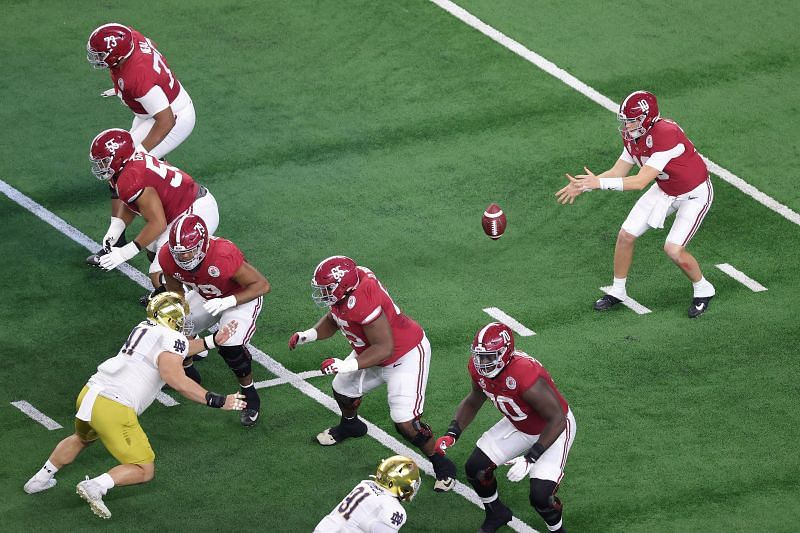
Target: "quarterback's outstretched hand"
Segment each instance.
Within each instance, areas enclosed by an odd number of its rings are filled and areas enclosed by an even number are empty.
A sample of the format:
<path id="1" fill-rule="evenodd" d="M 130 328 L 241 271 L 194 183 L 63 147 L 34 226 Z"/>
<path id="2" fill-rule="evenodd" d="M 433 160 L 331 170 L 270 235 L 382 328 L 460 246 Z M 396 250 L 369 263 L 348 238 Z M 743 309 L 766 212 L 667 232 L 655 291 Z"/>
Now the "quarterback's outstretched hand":
<path id="1" fill-rule="evenodd" d="M 202 305 L 205 311 L 213 316 L 216 316 L 228 309 L 237 305 L 237 301 L 235 295 L 231 295 L 223 298 L 215 298 L 207 301 Z"/>
<path id="2" fill-rule="evenodd" d="M 317 332 L 315 328 L 310 329 L 302 332 L 295 332 L 290 338 L 288 344 L 289 349 L 292 350 L 296 348 L 296 346 L 313 342 L 317 340 Z"/>
<path id="3" fill-rule="evenodd" d="M 233 410 L 238 411 L 242 410 L 247 407 L 247 402 L 244 400 L 245 396 L 238 392 L 237 393 L 226 395 L 225 403 L 222 407 L 223 410 Z"/>
<path id="4" fill-rule="evenodd" d="M 526 457 L 522 456 L 517 456 L 504 464 L 512 466 L 507 473 L 507 478 L 512 482 L 518 482 L 528 475 L 532 465 L 532 463 L 528 461 Z"/>
<path id="5" fill-rule="evenodd" d="M 112 247 L 108 253 L 99 257 L 99 266 L 105 270 L 109 271 L 114 269 L 123 263 L 134 257 L 139 251 L 139 249 L 135 242 L 131 242 L 122 247 Z"/>
<path id="6" fill-rule="evenodd" d="M 320 369 L 323 374 L 330 375 L 341 373 L 346 373 L 358 371 L 358 362 L 356 358 L 344 360 L 336 358 L 327 358 L 321 364 Z"/>
<path id="7" fill-rule="evenodd" d="M 576 197 L 583 193 L 585 189 L 581 185 L 579 180 L 569 174 L 565 174 L 570 183 L 555 193 L 558 202 L 563 205 L 568 203 L 573 204 Z"/>
<path id="8" fill-rule="evenodd" d="M 445 455 L 448 448 L 452 447 L 456 443 L 456 439 L 451 435 L 445 435 L 440 437 L 436 441 L 435 446 L 436 452 L 441 455 Z"/>

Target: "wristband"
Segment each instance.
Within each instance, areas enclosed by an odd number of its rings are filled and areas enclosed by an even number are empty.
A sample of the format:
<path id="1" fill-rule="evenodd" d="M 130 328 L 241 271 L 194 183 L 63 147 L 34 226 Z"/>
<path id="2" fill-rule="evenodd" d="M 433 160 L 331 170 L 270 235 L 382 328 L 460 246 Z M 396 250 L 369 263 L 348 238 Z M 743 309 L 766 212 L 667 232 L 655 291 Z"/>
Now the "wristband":
<path id="1" fill-rule="evenodd" d="M 217 346 L 214 339 L 214 335 L 210 334 L 203 338 L 203 343 L 206 350 L 210 350 L 216 348 Z"/>
<path id="2" fill-rule="evenodd" d="M 118 249 L 121 251 L 125 261 L 131 259 L 137 255 L 141 249 L 141 247 L 135 240 Z"/>
<path id="3" fill-rule="evenodd" d="M 457 440 L 460 436 L 462 432 L 460 425 L 457 420 L 453 419 L 450 424 L 446 433 L 446 434 L 451 436 Z"/>
<path id="4" fill-rule="evenodd" d="M 536 442 L 525 455 L 525 459 L 530 463 L 536 462 L 544 452 L 545 448 L 538 442 Z"/>
<path id="5" fill-rule="evenodd" d="M 347 373 L 354 372 L 359 370 L 358 360 L 356 358 L 343 360 L 341 364 L 338 366 L 337 371 L 339 373 Z"/>
<path id="6" fill-rule="evenodd" d="M 318 337 L 318 333 L 316 329 L 312 327 L 311 329 L 304 331 L 300 333 L 300 337 L 305 339 L 303 343 L 308 343 L 316 341 Z"/>
<path id="7" fill-rule="evenodd" d="M 206 405 L 213 408 L 220 408 L 224 406 L 225 402 L 225 396 L 209 391 L 207 391 L 205 397 L 206 401 Z"/>
<path id="8" fill-rule="evenodd" d="M 600 188 L 603 190 L 609 190 L 624 191 L 623 177 L 619 177 L 617 178 L 599 178 Z"/>

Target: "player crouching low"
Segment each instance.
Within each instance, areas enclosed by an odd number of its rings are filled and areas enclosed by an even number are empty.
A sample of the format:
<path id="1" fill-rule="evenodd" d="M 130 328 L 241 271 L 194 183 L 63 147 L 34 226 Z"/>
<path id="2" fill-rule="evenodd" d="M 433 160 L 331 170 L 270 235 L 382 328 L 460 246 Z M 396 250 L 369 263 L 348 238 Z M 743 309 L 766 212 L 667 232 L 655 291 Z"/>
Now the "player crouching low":
<path id="1" fill-rule="evenodd" d="M 293 334 L 289 341 L 289 349 L 317 340 L 330 338 L 339 328 L 351 345 L 352 351 L 346 359 L 328 358 L 321 365 L 322 373 L 335 375 L 332 384 L 334 397 L 342 412 L 340 423 L 317 435 L 317 441 L 324 446 L 335 445 L 350 437 L 361 437 L 367 433 L 367 426 L 357 415 L 362 395 L 386 383 L 391 418 L 398 432 L 427 456 L 431 462 L 437 478 L 434 488 L 437 492 L 450 491 L 455 484 L 456 468 L 453 462 L 436 452 L 432 430 L 422 419 L 431 353 L 430 343 L 420 325 L 401 311 L 372 271 L 343 256 L 333 256 L 324 260 L 316 267 L 312 280 L 312 299 L 319 305 L 330 310 L 311 329 Z"/>
<path id="2" fill-rule="evenodd" d="M 396 455 L 382 461 L 378 466 L 374 476 L 370 476 L 373 480 L 362 480 L 329 514 L 325 516 L 315 528 L 313 533 L 344 533 L 353 532 L 376 533 L 389 533 L 400 530 L 406 521 L 406 514 L 400 502 L 411 502 L 417 492 L 421 482 L 419 468 L 413 460 L 404 456 Z"/>
<path id="3" fill-rule="evenodd" d="M 77 493 L 88 502 L 93 512 L 104 519 L 112 515 L 102 498 L 113 487 L 150 482 L 154 476 L 154 453 L 137 417 L 142 414 L 153 401 L 165 382 L 188 399 L 216 408 L 240 410 L 247 406 L 240 393 L 223 396 L 206 390 L 184 375 L 182 361 L 204 349 L 203 340 L 189 340 L 183 333 L 188 310 L 178 294 L 166 292 L 153 298 L 147 308 L 147 319 L 134 327 L 118 354 L 102 363 L 78 396 L 75 432 L 58 444 L 43 467 L 23 486 L 26 493 L 33 494 L 56 486 L 55 474 L 66 465 L 72 463 L 81 451 L 99 438 L 107 450 L 121 463 L 102 475 L 80 482 L 77 486 Z M 216 341 L 223 344 L 237 329 L 236 321 L 225 325 L 216 335 Z"/>

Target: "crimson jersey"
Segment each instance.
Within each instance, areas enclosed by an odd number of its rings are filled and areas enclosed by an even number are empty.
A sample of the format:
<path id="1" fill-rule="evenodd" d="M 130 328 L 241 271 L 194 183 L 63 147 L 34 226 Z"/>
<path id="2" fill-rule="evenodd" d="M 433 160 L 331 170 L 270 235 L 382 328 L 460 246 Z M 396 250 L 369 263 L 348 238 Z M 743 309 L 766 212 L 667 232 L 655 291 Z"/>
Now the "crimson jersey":
<path id="1" fill-rule="evenodd" d="M 146 187 L 152 187 L 158 195 L 162 203 L 167 223 L 170 223 L 191 206 L 195 200 L 198 192 L 199 186 L 190 175 L 148 154 L 142 153 L 135 153 L 111 182 L 112 187 L 120 199 L 133 211 L 140 214 L 135 203 Z"/>
<path id="2" fill-rule="evenodd" d="M 134 49 L 130 56 L 118 67 L 109 69 L 114 86 L 117 93 L 128 107 L 135 113 L 141 115 L 148 115 L 148 111 L 136 99 L 145 96 L 155 85 L 162 89 L 171 105 L 180 92 L 181 84 L 174 76 L 168 66 L 166 60 L 158 51 L 149 39 L 145 37 L 138 31 L 131 29 L 134 43 Z"/>
<path id="3" fill-rule="evenodd" d="M 557 398 L 565 415 L 568 411 L 569 407 L 557 388 L 548 372 L 536 359 L 521 351 L 514 351 L 510 363 L 504 367 L 496 377 L 490 378 L 480 375 L 475 368 L 473 358 L 469 359 L 468 368 L 471 378 L 483 391 L 496 407 L 519 431 L 531 435 L 539 435 L 547 423 L 522 397 L 523 392 L 529 389 L 541 376 L 545 380 Z"/>
<path id="4" fill-rule="evenodd" d="M 412 319 L 402 313 L 376 277 L 368 268 L 358 266 L 359 283 L 357 288 L 331 307 L 331 314 L 343 335 L 347 338 L 355 352 L 359 354 L 366 350 L 369 346 L 363 327 L 370 324 L 383 313 L 388 320 L 391 328 L 394 344 L 392 355 L 380 365 L 385 366 L 395 362 L 418 345 L 422 340 L 424 333 L 421 327 Z"/>
<path id="5" fill-rule="evenodd" d="M 238 293 L 242 287 L 232 278 L 245 261 L 244 255 L 235 244 L 228 240 L 217 237 L 211 237 L 209 247 L 205 257 L 198 267 L 191 271 L 183 269 L 177 265 L 169 249 L 169 243 L 164 244 L 159 251 L 158 259 L 164 273 L 174 278 L 195 290 L 206 300 L 225 297 Z"/>
<path id="6" fill-rule="evenodd" d="M 647 133 L 635 140 L 624 142 L 626 152 L 640 168 L 644 166 L 654 153 L 665 153 L 652 165 L 662 171 L 657 178 L 658 185 L 667 195 L 676 196 L 689 192 L 708 179 L 708 171 L 704 161 L 684 132 L 675 122 L 667 119 L 661 119 L 655 123 Z M 663 158 L 670 158 L 664 167 Z"/>

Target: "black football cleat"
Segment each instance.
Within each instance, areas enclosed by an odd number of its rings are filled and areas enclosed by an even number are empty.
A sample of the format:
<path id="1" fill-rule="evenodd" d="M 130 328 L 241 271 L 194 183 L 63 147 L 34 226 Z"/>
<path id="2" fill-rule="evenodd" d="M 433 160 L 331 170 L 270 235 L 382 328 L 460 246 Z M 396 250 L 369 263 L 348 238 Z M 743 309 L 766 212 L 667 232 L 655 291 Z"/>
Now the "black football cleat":
<path id="1" fill-rule="evenodd" d="M 688 309 L 688 318 L 696 318 L 703 314 L 707 310 L 709 303 L 713 296 L 707 297 L 694 297 L 691 305 Z"/>
<path id="2" fill-rule="evenodd" d="M 452 490 L 455 485 L 457 473 L 456 465 L 447 456 L 439 456 L 440 458 L 433 464 L 436 480 L 434 484 L 434 491 L 439 492 L 446 492 Z"/>
<path id="3" fill-rule="evenodd" d="M 513 519 L 513 514 L 511 510 L 499 501 L 496 501 L 491 504 L 493 508 L 492 512 L 487 511 L 486 518 L 477 533 L 494 533 Z"/>
<path id="4" fill-rule="evenodd" d="M 259 410 L 248 408 L 246 408 L 241 411 L 240 416 L 240 422 L 243 427 L 251 427 L 255 426 L 259 418 Z"/>
<path id="5" fill-rule="evenodd" d="M 316 436 L 316 439 L 319 444 L 325 446 L 332 446 L 340 443 L 348 438 L 358 438 L 366 435 L 368 429 L 365 423 L 361 419 L 357 419 L 350 423 L 338 425 L 327 429 Z"/>
<path id="6" fill-rule="evenodd" d="M 104 255 L 106 255 L 109 251 L 105 249 L 102 249 L 92 254 L 86 258 L 87 265 L 97 267 L 99 268 L 100 264 L 100 258 Z"/>
<path id="7" fill-rule="evenodd" d="M 594 309 L 598 311 L 605 311 L 610 309 L 614 306 L 622 302 L 622 300 L 613 296 L 609 294 L 605 294 L 604 296 L 597 300 L 594 304 Z"/>

